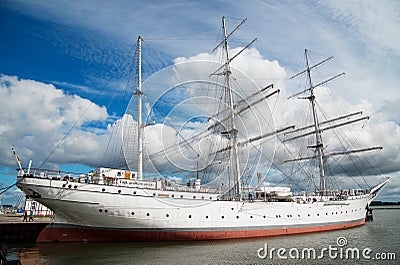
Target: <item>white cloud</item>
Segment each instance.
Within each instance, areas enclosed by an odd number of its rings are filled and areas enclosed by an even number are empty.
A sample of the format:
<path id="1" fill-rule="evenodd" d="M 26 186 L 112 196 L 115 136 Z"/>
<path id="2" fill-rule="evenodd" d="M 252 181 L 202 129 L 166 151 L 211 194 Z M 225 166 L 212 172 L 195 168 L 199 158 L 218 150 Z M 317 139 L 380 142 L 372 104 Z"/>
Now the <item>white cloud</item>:
<path id="1" fill-rule="evenodd" d="M 400 6 L 398 1 L 374 1 L 367 0 L 365 1 L 353 1 L 344 3 L 340 1 L 316 1 L 315 7 L 319 10 L 324 22 L 328 24 L 325 27 L 327 32 L 334 35 L 338 42 L 333 44 L 327 41 L 337 64 L 346 72 L 346 76 L 337 82 L 338 86 L 335 90 L 343 97 L 353 104 L 357 104 L 356 99 L 365 99 L 378 108 L 383 108 L 388 104 L 393 105 L 400 97 L 398 90 L 398 73 L 400 69 L 400 51 L 399 47 L 400 35 L 398 29 L 400 25 L 399 17 Z M 397 112 L 392 112 L 389 118 L 393 119 Z"/>
<path id="2" fill-rule="evenodd" d="M 398 30 L 400 26 L 400 22 L 398 18 L 400 15 L 400 6 L 399 2 L 394 0 L 378 1 L 368 0 L 366 1 L 347 2 L 337 1 L 318 1 L 320 5 L 328 9 L 328 11 L 333 20 L 337 21 L 338 24 L 342 24 L 342 27 L 347 27 L 349 32 L 350 30 L 353 34 L 352 38 L 364 41 L 363 46 L 368 48 L 363 52 L 372 51 L 380 54 L 380 48 L 382 48 L 388 52 L 400 53 L 400 48 L 398 44 L 400 40 L 400 34 Z"/>
<path id="3" fill-rule="evenodd" d="M 70 135 L 62 145 L 63 149 L 63 157 L 50 158 L 48 162 L 66 163 L 79 162 L 77 155 L 91 157 L 99 151 L 99 145 L 93 142 L 93 137 L 101 139 L 102 135 L 87 131 L 85 127 L 94 122 L 106 122 L 108 115 L 106 109 L 76 95 L 68 95 L 50 84 L 46 84 L 32 80 L 20 79 L 14 76 L 1 75 L 0 80 L 0 105 L 2 109 L 0 113 L 0 145 L 7 149 L 2 149 L 1 164 L 10 166 L 15 164 L 8 148 L 14 146 L 22 158 L 26 161 L 31 158 L 37 163 L 44 160 L 71 129 Z"/>

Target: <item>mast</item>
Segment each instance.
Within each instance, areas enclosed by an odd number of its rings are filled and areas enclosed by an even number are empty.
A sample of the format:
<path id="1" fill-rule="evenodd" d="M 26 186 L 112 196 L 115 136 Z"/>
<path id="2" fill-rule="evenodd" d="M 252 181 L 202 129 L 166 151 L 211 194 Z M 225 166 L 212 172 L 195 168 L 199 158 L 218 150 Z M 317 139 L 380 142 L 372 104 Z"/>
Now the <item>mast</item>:
<path id="1" fill-rule="evenodd" d="M 237 135 L 237 131 L 234 119 L 234 114 L 235 116 L 233 97 L 232 91 L 230 83 L 230 74 L 231 76 L 230 64 L 231 58 L 230 60 L 228 49 L 228 37 L 225 22 L 225 17 L 222 17 L 222 25 L 224 34 L 224 38 L 223 47 L 226 57 L 226 61 L 224 69 L 225 78 L 226 92 L 228 107 L 231 109 L 229 117 L 229 123 L 228 132 L 230 136 L 230 144 L 232 147 L 232 156 L 233 160 L 232 161 L 234 176 L 236 183 L 236 190 L 237 200 L 241 201 L 241 191 L 240 170 L 238 156 Z"/>
<path id="2" fill-rule="evenodd" d="M 307 49 L 305 49 L 305 55 L 307 70 L 306 68 L 309 85 L 309 88 L 310 94 L 308 98 L 310 102 L 312 110 L 314 126 L 315 131 L 316 145 L 312 147 L 316 148 L 317 156 L 319 161 L 320 183 L 320 190 L 324 192 L 325 194 L 326 188 L 326 179 L 324 165 L 324 160 L 323 145 L 321 133 L 319 126 L 319 124 L 316 110 L 315 101 L 314 88 L 312 83 L 311 72 L 308 58 Z"/>
<path id="3" fill-rule="evenodd" d="M 369 119 L 369 116 L 364 116 L 357 118 L 354 116 L 363 115 L 362 110 L 320 122 L 318 120 L 314 90 L 318 87 L 323 85 L 345 74 L 343 72 L 325 80 L 317 84 L 313 84 L 311 74 L 311 70 L 334 58 L 330 57 L 312 66 L 309 63 L 309 57 L 307 49 L 305 49 L 306 69 L 292 76 L 290 79 L 298 77 L 304 74 L 307 75 L 308 86 L 303 90 L 288 97 L 288 99 L 296 97 L 306 92 L 309 94 L 304 97 L 297 97 L 300 99 L 308 99 L 312 110 L 313 120 L 312 124 L 285 133 L 283 134 L 290 137 L 283 140 L 283 143 L 305 137 L 315 135 L 315 144 L 307 147 L 315 149 L 314 155 L 284 160 L 284 162 L 296 162 L 313 159 L 318 159 L 320 180 L 320 187 L 321 195 L 326 194 L 327 188 L 325 166 L 326 160 L 330 157 L 377 150 L 381 150 L 382 146 L 378 146 L 344 151 L 340 150 L 325 153 L 322 138 L 322 133 L 326 131 Z"/>
<path id="4" fill-rule="evenodd" d="M 138 36 L 137 54 L 138 74 L 138 78 L 137 89 L 135 93 L 137 97 L 138 101 L 137 106 L 137 116 L 138 140 L 138 159 L 137 174 L 137 178 L 138 180 L 142 180 L 142 175 L 143 153 L 143 136 L 142 115 L 142 97 L 143 93 L 141 89 L 142 85 L 141 76 L 141 44 L 143 40 L 141 36 Z"/>
<path id="5" fill-rule="evenodd" d="M 247 18 L 242 20 L 228 35 L 224 17 L 222 17 L 223 39 L 213 50 L 213 52 L 219 48 L 222 47 L 225 58 L 225 63 L 210 75 L 221 75 L 225 76 L 225 103 L 229 106 L 226 108 L 219 112 L 216 116 L 227 111 L 229 111 L 228 115 L 220 121 L 218 123 L 226 122 L 226 131 L 222 132 L 222 133 L 229 138 L 229 145 L 226 151 L 231 149 L 232 159 L 232 167 L 236 184 L 234 188 L 236 195 L 236 199 L 240 201 L 241 199 L 241 175 L 238 156 L 238 148 L 239 148 L 237 139 L 238 131 L 235 122 L 235 116 L 241 114 L 236 112 L 238 106 L 244 102 L 237 102 L 235 105 L 233 98 L 233 94 L 230 82 L 230 78 L 232 73 L 230 69 L 230 63 L 245 50 L 251 46 L 258 38 L 254 39 L 247 45 L 234 55 L 235 56 L 230 57 L 228 49 L 228 39 L 246 22 Z M 256 95 L 270 88 L 270 85 L 260 92 L 250 96 L 251 97 Z M 209 130 L 216 126 L 219 125 L 209 126 Z M 245 111 L 246 109 L 241 110 Z"/>

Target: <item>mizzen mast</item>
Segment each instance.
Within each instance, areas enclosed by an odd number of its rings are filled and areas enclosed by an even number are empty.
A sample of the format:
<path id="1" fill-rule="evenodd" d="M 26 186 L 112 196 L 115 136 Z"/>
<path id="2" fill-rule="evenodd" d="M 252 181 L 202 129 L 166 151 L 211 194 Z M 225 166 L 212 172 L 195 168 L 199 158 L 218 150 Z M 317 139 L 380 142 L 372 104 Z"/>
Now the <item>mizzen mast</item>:
<path id="1" fill-rule="evenodd" d="M 319 162 L 320 182 L 320 189 L 325 192 L 326 190 L 326 179 L 324 167 L 324 160 L 323 145 L 321 133 L 320 131 L 318 119 L 315 104 L 315 100 L 314 89 L 311 76 L 311 72 L 308 58 L 307 49 L 305 49 L 305 56 L 307 67 L 307 74 L 309 86 L 310 95 L 308 96 L 311 106 L 313 117 L 314 126 L 315 130 L 315 134 L 316 142 L 315 146 L 310 147 L 315 148 L 317 153 Z"/>
<path id="2" fill-rule="evenodd" d="M 307 48 L 305 50 L 306 69 L 303 71 L 291 77 L 292 78 L 298 77 L 303 74 L 307 74 L 307 78 L 308 86 L 306 89 L 291 96 L 288 98 L 292 98 L 301 94 L 305 92 L 309 92 L 309 95 L 303 98 L 309 100 L 311 107 L 313 119 L 313 123 L 312 127 L 314 128 L 313 133 L 315 136 L 315 145 L 309 146 L 307 148 L 314 148 L 316 153 L 316 158 L 318 158 L 319 163 L 320 187 L 320 191 L 325 193 L 327 189 L 326 185 L 325 164 L 324 146 L 323 144 L 320 126 L 316 109 L 316 103 L 314 91 L 315 88 L 324 84 L 344 74 L 342 73 L 329 79 L 322 82 L 316 85 L 313 84 L 311 74 L 311 69 L 312 69 L 328 61 L 334 57 L 330 57 L 316 64 L 317 65 L 310 66 L 309 62 L 309 58 Z"/>
<path id="3" fill-rule="evenodd" d="M 336 151 L 328 153 L 324 153 L 324 147 L 322 139 L 322 132 L 354 123 L 369 119 L 369 116 L 363 116 L 359 118 L 355 118 L 356 116 L 364 114 L 361 111 L 355 112 L 321 122 L 318 119 L 316 107 L 316 101 L 314 92 L 315 88 L 323 85 L 345 74 L 341 73 L 315 85 L 313 84 L 311 74 L 311 69 L 317 67 L 333 58 L 332 56 L 312 66 L 309 63 L 309 57 L 307 49 L 305 50 L 306 70 L 292 76 L 291 79 L 307 73 L 307 88 L 287 98 L 289 99 L 308 92 L 308 96 L 298 98 L 303 99 L 308 99 L 310 103 L 311 107 L 313 122 L 312 124 L 286 133 L 283 135 L 293 135 L 288 138 L 283 140 L 283 142 L 291 141 L 297 139 L 308 136 L 313 135 L 315 136 L 315 144 L 307 147 L 315 149 L 315 155 L 285 160 L 284 162 L 295 162 L 313 159 L 318 159 L 319 172 L 320 178 L 320 190 L 324 195 L 327 190 L 327 186 L 325 170 L 325 162 L 328 157 L 377 150 L 381 150 L 382 146 L 379 146 L 343 151 Z M 310 129 L 305 133 L 301 133 L 302 131 Z"/>

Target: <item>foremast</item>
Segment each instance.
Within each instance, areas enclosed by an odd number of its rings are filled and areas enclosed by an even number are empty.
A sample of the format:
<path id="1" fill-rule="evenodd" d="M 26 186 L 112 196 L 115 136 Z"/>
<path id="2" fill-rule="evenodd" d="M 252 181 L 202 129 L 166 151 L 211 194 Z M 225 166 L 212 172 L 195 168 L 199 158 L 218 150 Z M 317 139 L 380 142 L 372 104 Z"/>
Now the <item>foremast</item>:
<path id="1" fill-rule="evenodd" d="M 138 76 L 137 89 L 135 93 L 135 95 L 137 98 L 137 127 L 138 133 L 137 137 L 138 145 L 138 153 L 137 178 L 138 180 L 142 180 L 143 162 L 143 136 L 142 113 L 142 98 L 143 94 L 142 90 L 141 69 L 141 45 L 143 40 L 141 36 L 138 36 L 137 47 L 137 58 Z"/>

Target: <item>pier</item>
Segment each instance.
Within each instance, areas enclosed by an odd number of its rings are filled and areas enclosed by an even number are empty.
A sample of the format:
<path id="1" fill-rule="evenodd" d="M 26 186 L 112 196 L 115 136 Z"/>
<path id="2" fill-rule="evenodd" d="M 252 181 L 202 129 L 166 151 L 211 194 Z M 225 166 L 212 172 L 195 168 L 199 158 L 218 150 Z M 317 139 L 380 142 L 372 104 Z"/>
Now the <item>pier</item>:
<path id="1" fill-rule="evenodd" d="M 46 225 L 51 221 L 51 217 L 36 217 L 33 222 L 23 222 L 23 215 L 0 215 L 0 243 L 22 243 L 35 242 L 37 237 Z"/>

